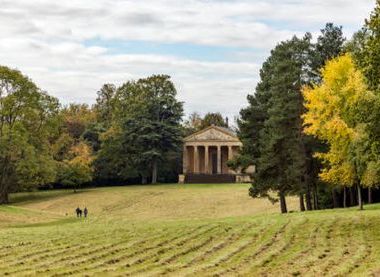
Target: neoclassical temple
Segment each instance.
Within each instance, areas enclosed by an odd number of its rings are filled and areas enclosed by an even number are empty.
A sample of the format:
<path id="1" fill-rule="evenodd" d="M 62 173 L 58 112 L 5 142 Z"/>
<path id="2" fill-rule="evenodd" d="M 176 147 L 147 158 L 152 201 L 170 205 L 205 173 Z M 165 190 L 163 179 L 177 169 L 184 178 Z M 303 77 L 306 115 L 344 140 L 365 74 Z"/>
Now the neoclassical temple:
<path id="1" fill-rule="evenodd" d="M 179 183 L 208 183 L 213 182 L 217 183 L 226 182 L 235 182 L 242 179 L 237 180 L 236 176 L 241 176 L 242 174 L 234 171 L 228 167 L 227 162 L 235 156 L 242 144 L 236 135 L 230 129 L 216 126 L 210 126 L 185 138 L 184 140 L 183 157 L 183 174 L 179 176 Z"/>

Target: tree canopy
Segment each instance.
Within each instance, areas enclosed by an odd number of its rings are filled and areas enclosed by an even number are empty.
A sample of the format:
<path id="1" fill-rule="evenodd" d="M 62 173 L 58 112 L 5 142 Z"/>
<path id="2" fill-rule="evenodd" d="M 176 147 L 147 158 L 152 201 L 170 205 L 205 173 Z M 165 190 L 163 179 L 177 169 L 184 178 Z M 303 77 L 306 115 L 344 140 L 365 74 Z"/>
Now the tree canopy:
<path id="1" fill-rule="evenodd" d="M 106 170 L 112 172 L 121 165 L 120 169 L 117 175 L 126 177 L 136 175 L 140 176 L 144 182 L 150 177 L 152 183 L 156 183 L 160 164 L 167 163 L 171 153 L 180 153 L 180 148 L 182 137 L 182 130 L 180 125 L 183 114 L 183 104 L 176 99 L 177 92 L 168 75 L 155 75 L 150 77 L 133 82 L 127 82 L 117 89 L 113 100 L 115 107 L 112 126 L 106 134 L 104 140 L 104 148 L 100 152 L 98 164 L 102 170 Z M 109 165 L 104 165 L 102 161 L 109 163 Z M 113 170 L 108 170 L 110 166 L 114 168 Z"/>
<path id="2" fill-rule="evenodd" d="M 53 182 L 56 176 L 55 165 L 49 146 L 49 140 L 53 138 L 57 132 L 58 122 L 57 118 L 59 107 L 58 100 L 48 95 L 42 91 L 28 78 L 18 71 L 0 65 L 0 181 L 0 203 L 8 203 L 8 193 L 20 188 L 31 188 L 42 183 Z"/>

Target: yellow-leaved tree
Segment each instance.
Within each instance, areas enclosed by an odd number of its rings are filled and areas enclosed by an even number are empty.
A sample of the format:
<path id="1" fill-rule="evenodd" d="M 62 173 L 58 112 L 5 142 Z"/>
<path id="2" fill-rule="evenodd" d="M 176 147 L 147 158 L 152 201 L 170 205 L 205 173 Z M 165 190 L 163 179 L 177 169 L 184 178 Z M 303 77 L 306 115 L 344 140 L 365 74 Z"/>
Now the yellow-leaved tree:
<path id="1" fill-rule="evenodd" d="M 327 143 L 330 149 L 325 153 L 315 153 L 322 161 L 324 166 L 320 174 L 321 179 L 335 186 L 358 186 L 358 200 L 360 209 L 364 208 L 361 193 L 361 186 L 374 186 L 378 177 L 374 169 L 374 160 L 371 151 L 371 145 L 366 130 L 371 111 L 370 107 L 378 98 L 367 88 L 364 76 L 355 66 L 350 54 L 346 54 L 328 62 L 322 70 L 322 84 L 312 87 L 305 87 L 303 90 L 306 112 L 303 116 L 305 133 L 315 136 Z"/>

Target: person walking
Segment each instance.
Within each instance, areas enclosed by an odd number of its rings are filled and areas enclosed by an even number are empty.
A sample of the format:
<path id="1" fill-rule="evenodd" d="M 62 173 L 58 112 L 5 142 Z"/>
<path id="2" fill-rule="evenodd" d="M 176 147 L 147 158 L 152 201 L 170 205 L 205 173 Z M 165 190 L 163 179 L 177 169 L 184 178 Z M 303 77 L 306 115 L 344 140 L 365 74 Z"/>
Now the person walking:
<path id="1" fill-rule="evenodd" d="M 76 211 L 77 218 L 78 217 L 79 217 L 81 213 L 81 210 L 78 206 L 75 211 Z"/>
<path id="2" fill-rule="evenodd" d="M 87 206 L 86 208 L 85 206 L 83 213 L 84 211 L 84 217 L 87 218 L 88 212 Z"/>

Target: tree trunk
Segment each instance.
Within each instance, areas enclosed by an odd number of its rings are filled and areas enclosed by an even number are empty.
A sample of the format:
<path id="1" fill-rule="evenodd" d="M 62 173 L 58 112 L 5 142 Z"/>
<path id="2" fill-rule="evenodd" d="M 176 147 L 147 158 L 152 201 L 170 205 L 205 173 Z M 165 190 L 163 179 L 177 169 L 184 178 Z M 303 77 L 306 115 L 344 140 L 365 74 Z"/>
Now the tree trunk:
<path id="1" fill-rule="evenodd" d="M 311 185 L 307 184 L 306 200 L 306 208 L 308 211 L 312 210 L 312 204 L 311 199 L 310 186 Z"/>
<path id="2" fill-rule="evenodd" d="M 347 192 L 346 187 L 343 187 L 343 207 L 346 208 L 347 206 Z"/>
<path id="3" fill-rule="evenodd" d="M 369 186 L 368 191 L 368 203 L 371 204 L 373 203 L 372 196 L 372 190 Z"/>
<path id="4" fill-rule="evenodd" d="M 0 174 L 0 204 L 8 204 L 9 202 L 9 195 L 8 193 L 9 189 L 6 176 L 8 175 L 7 173 L 9 166 L 10 157 L 8 156 L 7 155 L 4 159 L 2 171 Z"/>
<path id="5" fill-rule="evenodd" d="M 145 176 L 141 176 L 141 183 L 143 184 L 147 184 L 147 177 Z"/>
<path id="6" fill-rule="evenodd" d="M 350 207 L 355 206 L 355 201 L 354 196 L 353 189 L 351 186 L 349 190 L 350 206 L 352 206 Z"/>
<path id="7" fill-rule="evenodd" d="M 333 188 L 332 192 L 333 204 L 333 208 L 338 208 L 339 206 L 337 193 L 335 188 Z"/>
<path id="8" fill-rule="evenodd" d="M 304 198 L 303 194 L 301 194 L 299 195 L 300 207 L 300 211 L 303 211 L 301 212 L 305 211 Z"/>
<path id="9" fill-rule="evenodd" d="M 5 190 L 1 189 L 0 194 L 0 204 L 8 204 L 9 202 L 8 192 Z"/>
<path id="10" fill-rule="evenodd" d="M 286 203 L 285 194 L 281 192 L 280 193 L 280 201 L 281 213 L 287 213 L 287 207 Z"/>
<path id="11" fill-rule="evenodd" d="M 317 186 L 315 183 L 314 186 L 313 198 L 314 206 L 314 210 L 318 210 L 319 209 L 318 200 Z"/>
<path id="12" fill-rule="evenodd" d="M 155 184 L 157 183 L 157 160 L 155 160 L 153 161 L 152 170 L 152 182 L 150 183 Z"/>
<path id="13" fill-rule="evenodd" d="M 360 211 L 361 210 L 363 210 L 363 205 L 362 196 L 361 189 L 360 185 L 357 185 L 358 199 L 358 203 Z"/>

